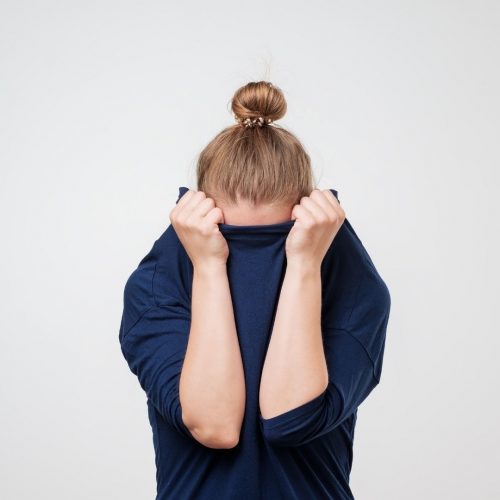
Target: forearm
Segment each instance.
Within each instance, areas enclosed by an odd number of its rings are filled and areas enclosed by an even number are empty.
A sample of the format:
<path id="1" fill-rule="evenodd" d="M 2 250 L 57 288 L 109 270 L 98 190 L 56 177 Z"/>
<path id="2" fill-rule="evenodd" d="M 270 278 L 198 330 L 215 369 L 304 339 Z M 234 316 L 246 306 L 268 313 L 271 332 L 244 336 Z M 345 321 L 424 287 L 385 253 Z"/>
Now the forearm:
<path id="1" fill-rule="evenodd" d="M 190 334 L 180 380 L 180 398 L 186 425 L 198 436 L 214 447 L 225 447 L 227 443 L 237 442 L 244 414 L 245 400 L 245 389 L 244 374 L 236 328 L 226 266 L 218 263 L 213 265 L 194 266 L 193 274 L 191 323 Z"/>
<path id="2" fill-rule="evenodd" d="M 328 385 L 328 374 L 321 332 L 321 284 L 320 265 L 294 261 L 288 263 L 279 299 L 272 333 L 262 372 L 259 397 L 261 414 L 265 418 L 273 417 L 307 402 L 322 393 Z"/>

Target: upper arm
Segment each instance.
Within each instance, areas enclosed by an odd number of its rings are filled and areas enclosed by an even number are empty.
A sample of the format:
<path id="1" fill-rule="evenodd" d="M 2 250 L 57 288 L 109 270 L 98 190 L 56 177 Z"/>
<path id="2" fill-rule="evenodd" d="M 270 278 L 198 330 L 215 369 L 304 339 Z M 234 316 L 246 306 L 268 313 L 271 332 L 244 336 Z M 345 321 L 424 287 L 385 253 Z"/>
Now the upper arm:
<path id="1" fill-rule="evenodd" d="M 127 280 L 124 292 L 124 304 L 119 335 L 121 349 L 130 369 L 137 377 L 142 388 L 164 420 L 179 432 L 188 437 L 195 439 L 183 419 L 179 393 L 180 376 L 187 346 L 190 328 L 190 309 L 181 299 L 171 296 L 164 296 L 159 304 L 153 292 L 153 280 L 156 270 L 156 265 L 147 263 L 138 267 Z"/>

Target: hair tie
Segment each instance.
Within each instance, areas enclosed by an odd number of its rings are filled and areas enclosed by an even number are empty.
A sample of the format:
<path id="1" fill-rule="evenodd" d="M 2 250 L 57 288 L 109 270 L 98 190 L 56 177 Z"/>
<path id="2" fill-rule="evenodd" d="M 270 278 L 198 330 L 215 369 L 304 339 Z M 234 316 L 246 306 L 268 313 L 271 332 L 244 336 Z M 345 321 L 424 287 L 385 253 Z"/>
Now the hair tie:
<path id="1" fill-rule="evenodd" d="M 274 121 L 270 118 L 265 119 L 264 117 L 260 116 L 258 117 L 253 119 L 249 117 L 243 120 L 237 118 L 237 121 L 241 123 L 246 128 L 252 128 L 256 126 L 262 127 L 266 124 L 270 124 Z"/>

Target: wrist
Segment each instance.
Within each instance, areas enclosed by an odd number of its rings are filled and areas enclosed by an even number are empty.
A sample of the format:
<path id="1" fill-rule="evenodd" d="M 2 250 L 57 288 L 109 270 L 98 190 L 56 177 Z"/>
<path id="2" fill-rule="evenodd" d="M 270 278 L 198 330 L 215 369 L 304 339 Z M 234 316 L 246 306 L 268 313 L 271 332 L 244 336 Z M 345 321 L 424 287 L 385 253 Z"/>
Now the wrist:
<path id="1" fill-rule="evenodd" d="M 314 259 L 308 259 L 296 257 L 292 258 L 287 258 L 287 272 L 289 271 L 301 275 L 313 275 L 320 274 L 321 263 Z"/>
<path id="2" fill-rule="evenodd" d="M 227 269 L 226 262 L 220 259 L 212 259 L 210 260 L 206 260 L 198 261 L 193 263 L 193 273 L 201 276 L 205 276 L 205 275 L 210 277 L 222 274 L 227 274 Z"/>

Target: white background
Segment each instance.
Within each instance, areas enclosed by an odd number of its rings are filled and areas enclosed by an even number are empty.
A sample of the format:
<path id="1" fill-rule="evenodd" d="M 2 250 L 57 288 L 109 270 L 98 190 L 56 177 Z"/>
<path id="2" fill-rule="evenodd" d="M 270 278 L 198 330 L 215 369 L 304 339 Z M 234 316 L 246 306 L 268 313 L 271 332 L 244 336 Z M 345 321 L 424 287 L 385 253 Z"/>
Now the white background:
<path id="1" fill-rule="evenodd" d="M 346 213 L 391 291 L 392 304 L 381 383 L 359 410 L 351 485 L 358 500 L 500 499 L 499 386 L 499 169 L 500 7 L 497 1 L 367 1 L 253 2 L 2 1 L 0 5 L 0 200 L 1 233 L 0 396 L 0 498 L 5 499 L 137 500 L 155 498 L 154 455 L 145 397 L 120 352 L 118 334 L 124 282 L 164 229 L 181 184 L 195 189 L 194 168 L 198 153 L 222 128 L 233 123 L 228 103 L 235 90 L 249 81 L 268 79 L 284 90 L 289 110 L 280 124 L 299 136 L 310 154 L 320 188 L 336 188 Z"/>

